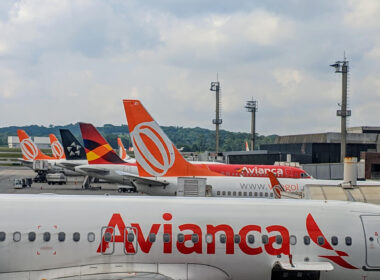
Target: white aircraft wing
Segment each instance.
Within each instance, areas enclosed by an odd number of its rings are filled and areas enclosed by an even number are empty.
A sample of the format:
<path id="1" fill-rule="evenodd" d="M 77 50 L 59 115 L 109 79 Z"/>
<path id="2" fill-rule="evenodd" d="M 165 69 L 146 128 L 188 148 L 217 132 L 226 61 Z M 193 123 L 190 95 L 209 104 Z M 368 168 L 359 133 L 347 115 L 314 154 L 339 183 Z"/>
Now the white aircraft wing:
<path id="1" fill-rule="evenodd" d="M 280 261 L 276 263 L 280 268 L 284 270 L 295 271 L 331 271 L 334 269 L 333 265 L 329 262 L 295 262 L 291 264 L 287 262 Z"/>
<path id="2" fill-rule="evenodd" d="M 82 163 L 78 162 L 79 163 L 75 163 L 72 161 L 63 161 L 56 164 L 58 165 L 58 166 L 69 169 L 74 169 L 76 166 L 83 165 L 83 161 Z"/>
<path id="3" fill-rule="evenodd" d="M 65 277 L 63 278 L 56 278 L 54 279 L 75 280 L 172 280 L 172 278 L 167 277 L 163 275 L 156 273 L 146 273 L 141 272 L 137 273 L 120 273 L 100 274 L 84 276 Z"/>
<path id="4" fill-rule="evenodd" d="M 110 171 L 109 169 L 89 166 L 85 166 L 87 167 L 81 167 L 80 170 L 85 172 L 98 174 L 99 175 L 107 175 L 111 172 Z"/>
<path id="5" fill-rule="evenodd" d="M 114 171 L 118 174 L 125 177 L 131 181 L 132 182 L 134 182 L 147 185 L 151 187 L 158 186 L 165 186 L 169 184 L 168 182 L 161 181 L 147 178 L 145 177 L 141 177 L 137 175 L 126 172 L 120 171 Z"/>

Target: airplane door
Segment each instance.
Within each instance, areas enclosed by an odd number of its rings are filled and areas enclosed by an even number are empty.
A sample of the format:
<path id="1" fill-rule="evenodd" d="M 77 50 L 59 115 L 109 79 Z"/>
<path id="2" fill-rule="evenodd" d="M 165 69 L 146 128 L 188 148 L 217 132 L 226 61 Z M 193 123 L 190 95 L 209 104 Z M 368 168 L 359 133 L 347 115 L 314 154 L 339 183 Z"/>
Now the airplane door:
<path id="1" fill-rule="evenodd" d="M 376 216 L 377 215 L 370 215 L 366 216 L 361 216 L 362 221 L 364 230 L 365 237 L 366 251 L 366 264 L 370 267 L 380 268 L 380 215 Z"/>
<path id="2" fill-rule="evenodd" d="M 137 253 L 137 229 L 132 227 L 126 227 L 124 230 L 124 250 L 125 254 L 129 255 L 133 255 Z"/>
<path id="3" fill-rule="evenodd" d="M 114 227 L 102 227 L 101 231 L 101 235 L 102 239 L 100 247 L 101 249 L 101 253 L 104 255 L 112 255 L 114 252 L 114 239 L 115 234 Z"/>

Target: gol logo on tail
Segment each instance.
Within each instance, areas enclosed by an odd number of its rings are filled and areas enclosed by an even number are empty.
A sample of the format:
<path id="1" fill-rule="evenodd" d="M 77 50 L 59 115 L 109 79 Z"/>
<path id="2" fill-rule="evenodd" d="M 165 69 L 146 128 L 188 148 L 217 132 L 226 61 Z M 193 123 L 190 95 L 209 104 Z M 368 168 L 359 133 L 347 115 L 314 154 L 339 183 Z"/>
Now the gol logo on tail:
<path id="1" fill-rule="evenodd" d="M 131 133 L 131 137 L 135 148 L 134 152 L 137 160 L 143 169 L 150 174 L 154 176 L 162 176 L 166 174 L 168 170 L 172 167 L 175 161 L 175 154 L 173 145 L 169 139 L 156 122 L 152 121 L 138 124 Z"/>
<path id="2" fill-rule="evenodd" d="M 59 159 L 63 157 L 64 153 L 63 147 L 62 146 L 58 141 L 54 141 L 51 145 L 53 154 L 54 157 L 59 158 Z"/>
<path id="3" fill-rule="evenodd" d="M 38 155 L 38 149 L 36 145 L 29 139 L 31 138 L 25 138 L 27 139 L 23 139 L 20 143 L 20 146 L 23 154 L 27 160 L 34 160 Z"/>

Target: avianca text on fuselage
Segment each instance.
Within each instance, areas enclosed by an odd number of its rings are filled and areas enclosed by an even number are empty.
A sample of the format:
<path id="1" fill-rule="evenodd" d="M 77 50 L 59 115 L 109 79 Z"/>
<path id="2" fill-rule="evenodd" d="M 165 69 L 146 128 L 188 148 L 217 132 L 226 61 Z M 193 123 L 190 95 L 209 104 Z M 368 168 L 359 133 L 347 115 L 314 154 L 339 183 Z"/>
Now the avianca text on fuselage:
<path id="1" fill-rule="evenodd" d="M 270 168 L 252 167 L 252 168 L 244 166 L 244 167 L 237 169 L 238 173 L 248 176 L 265 176 L 269 173 L 267 172 L 271 172 L 277 177 L 283 177 L 284 173 L 283 169 L 279 168 Z"/>
<path id="2" fill-rule="evenodd" d="M 138 250 L 138 246 L 143 253 L 149 254 L 154 243 L 149 238 L 153 233 L 155 237 L 160 230 L 169 237 L 166 242 L 163 242 L 163 254 L 172 254 L 174 249 L 181 254 L 215 254 L 216 242 L 215 234 L 222 231 L 225 236 L 225 254 L 235 254 L 235 237 L 238 236 L 239 240 L 238 245 L 241 251 L 248 255 L 257 255 L 265 253 L 273 256 L 284 255 L 290 257 L 290 238 L 289 231 L 285 226 L 279 225 L 271 225 L 264 227 L 254 224 L 244 225 L 237 234 L 229 224 L 220 224 L 218 225 L 206 224 L 206 234 L 200 225 L 189 223 L 178 225 L 178 229 L 174 230 L 175 233 L 186 231 L 183 235 L 183 242 L 176 241 L 175 245 L 173 245 L 173 224 L 171 222 L 174 216 L 170 213 L 164 213 L 162 216 L 164 223 L 155 223 L 151 225 L 149 232 L 143 233 L 139 223 L 131 223 L 127 226 L 119 213 L 114 213 L 109 221 L 108 226 L 104 232 L 97 250 L 98 253 L 105 253 L 111 242 L 118 243 L 122 243 L 127 254 L 135 254 Z M 318 246 L 330 251 L 334 251 L 335 255 L 324 255 L 319 257 L 326 258 L 347 269 L 358 269 L 341 258 L 349 255 L 341 251 L 336 251 L 328 244 L 327 239 L 324 246 L 319 245 L 317 241 L 317 235 L 325 238 L 311 214 L 308 214 L 306 221 L 306 227 L 312 241 Z M 249 245 L 247 241 L 247 236 L 252 233 L 265 234 L 268 236 L 266 244 L 258 245 Z M 136 244 L 133 240 L 128 240 L 127 235 L 127 229 L 133 230 L 134 234 L 137 238 Z M 192 241 L 195 234 L 197 242 L 191 242 L 189 246 L 185 241 Z M 203 252 L 203 243 L 206 242 L 206 250 Z M 115 234 L 117 228 L 120 234 Z M 108 240 L 104 237 L 108 233 Z"/>

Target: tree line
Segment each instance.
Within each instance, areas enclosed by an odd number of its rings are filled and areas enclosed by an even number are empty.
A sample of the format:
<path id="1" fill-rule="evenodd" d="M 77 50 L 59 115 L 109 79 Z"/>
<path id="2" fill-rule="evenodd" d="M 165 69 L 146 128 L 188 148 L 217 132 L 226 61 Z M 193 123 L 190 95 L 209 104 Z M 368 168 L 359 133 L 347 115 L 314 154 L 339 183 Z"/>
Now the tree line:
<path id="1" fill-rule="evenodd" d="M 170 126 L 163 126 L 162 128 L 167 135 L 173 142 L 177 148 L 181 148 L 185 152 L 192 152 L 215 151 L 215 131 L 197 127 L 193 128 L 189 128 Z M 63 126 L 59 126 L 49 125 L 48 127 L 35 125 L 23 126 L 13 126 L 0 128 L 0 146 L 6 146 L 8 143 L 8 136 L 17 136 L 17 129 L 24 129 L 30 136 L 48 136 L 51 132 L 60 139 L 59 129 L 68 129 L 81 141 L 81 135 L 78 122 L 77 124 L 70 124 Z M 232 132 L 224 130 L 220 130 L 220 134 L 219 146 L 221 152 L 245 150 L 245 141 L 249 141 L 250 137 L 250 133 L 236 132 Z M 118 126 L 106 123 L 103 127 L 96 127 L 107 140 L 113 148 L 117 148 L 117 137 L 120 137 L 127 149 L 131 145 L 128 127 L 127 125 L 122 125 Z M 273 144 L 277 135 L 273 135 L 265 136 L 256 134 L 255 149 L 258 149 L 261 144 Z"/>

